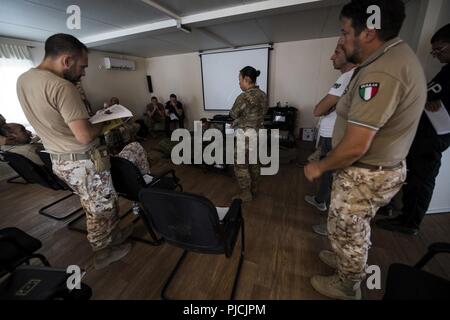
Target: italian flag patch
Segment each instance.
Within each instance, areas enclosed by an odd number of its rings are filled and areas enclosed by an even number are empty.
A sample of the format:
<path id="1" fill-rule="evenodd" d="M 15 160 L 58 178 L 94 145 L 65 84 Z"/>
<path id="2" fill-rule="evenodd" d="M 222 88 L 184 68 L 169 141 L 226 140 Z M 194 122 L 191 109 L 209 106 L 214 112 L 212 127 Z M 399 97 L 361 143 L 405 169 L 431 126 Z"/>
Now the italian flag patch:
<path id="1" fill-rule="evenodd" d="M 359 91 L 360 97 L 365 101 L 369 101 L 376 96 L 379 90 L 380 84 L 378 83 L 368 83 L 360 86 Z"/>

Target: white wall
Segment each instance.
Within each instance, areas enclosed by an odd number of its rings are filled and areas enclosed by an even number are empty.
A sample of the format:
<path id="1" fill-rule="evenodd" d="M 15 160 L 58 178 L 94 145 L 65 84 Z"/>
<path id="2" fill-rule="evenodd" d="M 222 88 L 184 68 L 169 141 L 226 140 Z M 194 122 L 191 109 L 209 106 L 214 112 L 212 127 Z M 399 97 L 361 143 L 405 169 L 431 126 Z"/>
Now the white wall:
<path id="1" fill-rule="evenodd" d="M 82 81 L 83 87 L 90 102 L 93 107 L 101 107 L 104 101 L 108 101 L 113 96 L 120 98 L 120 103 L 130 109 L 136 118 L 141 118 L 147 104 L 150 102 L 150 94 L 148 91 L 146 76 L 146 64 L 145 59 L 141 58 L 120 55 L 94 51 L 89 54 L 89 68 L 86 69 L 86 75 Z M 109 70 L 103 69 L 103 57 L 118 57 L 135 61 L 136 67 L 136 71 Z"/>
<path id="2" fill-rule="evenodd" d="M 198 53 L 185 54 L 159 57 L 147 59 L 147 74 L 151 75 L 154 93 L 160 102 L 164 103 L 169 100 L 170 93 L 175 93 L 179 101 L 183 103 L 186 119 L 186 126 L 191 129 L 193 121 L 198 120 L 203 117 L 212 117 L 216 112 L 205 112 L 203 106 L 202 82 L 201 73 L 201 65 Z"/>
<path id="3" fill-rule="evenodd" d="M 333 68 L 329 59 L 337 42 L 337 38 L 320 39 L 280 43 L 274 45 L 274 49 L 270 53 L 269 80 L 269 102 L 272 107 L 280 100 L 283 106 L 287 102 L 300 110 L 297 127 L 310 127 L 316 125 L 312 113 L 312 108 L 327 91 L 339 75 Z M 200 56 L 196 53 L 151 58 L 147 59 L 147 73 L 152 76 L 153 87 L 156 95 L 161 101 L 166 101 L 171 93 L 175 93 L 184 105 L 189 125 L 203 117 L 212 117 L 217 112 L 205 112 L 203 105 L 201 70 Z M 235 70 L 238 75 L 239 70 Z"/>
<path id="4" fill-rule="evenodd" d="M 337 44 L 337 38 L 326 38 L 320 39 L 280 43 L 274 44 L 274 49 L 271 53 L 270 64 L 269 98 L 271 106 L 273 107 L 279 100 L 284 107 L 286 101 L 299 110 L 297 121 L 297 128 L 314 127 L 317 121 L 312 112 L 313 108 L 328 91 L 338 77 L 340 73 L 333 68 L 330 58 Z"/>

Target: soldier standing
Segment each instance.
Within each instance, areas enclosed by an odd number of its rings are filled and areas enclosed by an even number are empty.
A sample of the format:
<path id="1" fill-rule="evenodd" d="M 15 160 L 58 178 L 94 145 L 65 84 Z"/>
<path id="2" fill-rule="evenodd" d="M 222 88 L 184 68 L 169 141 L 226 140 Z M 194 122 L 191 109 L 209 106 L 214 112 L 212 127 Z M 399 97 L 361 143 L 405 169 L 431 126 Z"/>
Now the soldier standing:
<path id="1" fill-rule="evenodd" d="M 131 249 L 130 243 L 123 243 L 130 233 L 130 229 L 122 230 L 118 228 L 118 198 L 113 186 L 110 172 L 108 166 L 108 156 L 104 148 L 99 146 L 99 137 L 103 125 L 93 125 L 88 121 L 89 116 L 79 93 L 74 85 L 85 74 L 84 70 L 88 65 L 88 48 L 73 36 L 65 34 L 56 34 L 47 39 L 45 45 L 45 56 L 43 62 L 36 68 L 31 69 L 20 76 L 17 83 L 17 89 L 18 97 L 25 115 L 42 140 L 46 150 L 50 153 L 54 172 L 72 188 L 80 197 L 81 203 L 86 215 L 88 238 L 94 252 L 94 268 L 100 269 L 124 257 Z"/>
<path id="2" fill-rule="evenodd" d="M 246 150 L 239 150 L 240 146 L 236 142 L 235 153 L 235 161 L 234 170 L 240 189 L 240 194 L 235 197 L 240 199 L 245 202 L 252 201 L 257 194 L 258 188 L 257 184 L 260 173 L 260 166 L 258 163 L 254 164 L 247 162 L 250 158 L 249 154 L 252 152 L 256 153 L 257 150 L 253 150 L 252 146 L 257 145 L 257 137 L 254 133 L 263 127 L 264 117 L 268 110 L 268 103 L 266 94 L 256 85 L 257 78 L 261 73 L 254 68 L 249 65 L 240 71 L 239 78 L 239 83 L 240 87 L 243 92 L 237 98 L 229 114 L 234 120 L 233 128 L 242 129 L 244 134 L 249 137 L 249 143 L 242 146 Z M 245 164 L 238 163 L 238 151 L 242 152 L 245 156 Z"/>
<path id="3" fill-rule="evenodd" d="M 450 134 L 438 134 L 429 119 L 426 113 L 422 114 L 417 133 L 407 158 L 408 171 L 408 175 L 406 183 L 402 189 L 403 197 L 403 202 L 402 213 L 394 219 L 388 219 L 376 221 L 379 227 L 392 231 L 396 231 L 408 234 L 414 235 L 418 233 L 420 225 L 428 210 L 432 198 L 436 180 L 441 166 L 442 153 L 446 151 L 450 146 Z M 450 23 L 437 31 L 431 40 L 432 48 L 431 54 L 446 65 L 441 70 L 428 85 L 428 94 L 425 109 L 430 112 L 435 112 L 440 111 L 443 107 L 450 115 Z"/>
<path id="4" fill-rule="evenodd" d="M 311 181 L 320 177 L 324 172 L 335 170 L 328 221 L 328 232 L 333 252 L 323 251 L 319 254 L 320 260 L 338 270 L 336 274 L 328 277 L 318 276 L 311 277 L 311 285 L 321 294 L 336 299 L 361 299 L 361 282 L 365 277 L 365 273 L 371 234 L 370 223 L 379 208 L 387 204 L 400 189 L 406 178 L 405 159 L 415 135 L 426 98 L 426 82 L 423 70 L 416 55 L 406 43 L 397 37 L 405 18 L 405 6 L 401 0 L 353 0 L 341 10 L 342 35 L 343 45 L 348 61 L 358 64 L 347 90 L 337 104 L 337 118 L 333 135 L 333 150 L 323 160 L 309 164 L 304 169 L 306 177 Z M 369 17 L 368 8 L 373 5 L 379 6 L 381 13 L 381 29 L 376 29 L 368 26 Z"/>

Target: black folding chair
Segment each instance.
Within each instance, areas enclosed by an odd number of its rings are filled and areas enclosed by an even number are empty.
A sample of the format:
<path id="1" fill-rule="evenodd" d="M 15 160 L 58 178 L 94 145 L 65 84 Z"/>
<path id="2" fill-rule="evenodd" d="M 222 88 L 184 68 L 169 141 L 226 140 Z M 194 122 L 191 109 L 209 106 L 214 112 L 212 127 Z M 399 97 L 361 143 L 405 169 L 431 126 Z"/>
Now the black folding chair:
<path id="1" fill-rule="evenodd" d="M 42 244 L 39 240 L 16 228 L 6 228 L 0 230 L 0 277 L 5 278 L 0 284 L 0 300 L 48 300 L 55 299 L 70 300 L 89 299 L 92 294 L 91 288 L 81 282 L 79 289 L 74 289 L 70 290 L 67 286 L 67 280 L 70 276 L 65 269 L 59 269 L 50 267 L 48 260 L 41 254 L 35 252 L 41 248 Z M 30 266 L 30 261 L 35 258 L 39 259 L 44 266 Z"/>
<path id="2" fill-rule="evenodd" d="M 146 188 L 158 188 L 171 190 L 178 189 L 182 191 L 182 187 L 176 175 L 174 170 L 167 170 L 160 174 L 153 176 L 153 180 L 147 184 L 142 176 L 140 171 L 131 161 L 118 157 L 111 157 L 111 174 L 114 187 L 119 196 L 136 203 L 139 203 L 139 190 Z M 133 224 L 137 222 L 141 217 L 149 232 L 153 240 L 153 241 L 144 240 L 139 238 L 131 237 L 135 240 L 144 242 L 153 245 L 159 245 L 163 242 L 155 234 L 149 222 L 141 212 L 141 208 L 139 206 L 139 215 L 133 220 Z M 84 217 L 80 217 L 69 223 L 69 228 L 73 230 L 82 231 L 78 228 L 74 227 L 78 220 Z M 121 220 L 124 218 L 133 211 L 133 206 L 121 216 Z"/>
<path id="3" fill-rule="evenodd" d="M 227 258 L 231 257 L 240 231 L 241 231 L 241 249 L 239 262 L 234 281 L 230 299 L 234 300 L 245 251 L 244 222 L 241 210 L 241 200 L 234 200 L 226 213 L 219 211 L 207 198 L 192 194 L 151 188 L 141 189 L 139 197 L 143 206 L 144 213 L 148 218 L 154 228 L 167 242 L 184 250 L 175 267 L 166 281 L 161 292 L 162 299 L 167 299 L 166 292 L 169 286 L 189 251 L 208 254 L 224 254 Z"/>
<path id="4" fill-rule="evenodd" d="M 43 255 L 36 253 L 42 246 L 41 241 L 16 228 L 5 228 L 0 230 L 0 268 L 9 272 L 13 271 L 16 268 L 24 263 L 29 264 L 31 259 L 38 258 L 44 266 L 50 266 L 49 262 Z"/>
<path id="5" fill-rule="evenodd" d="M 35 183 L 47 188 L 55 190 L 70 191 L 72 190 L 50 170 L 45 166 L 39 166 L 29 159 L 21 155 L 6 151 L 1 151 L 1 155 L 4 161 L 13 169 L 28 183 Z M 72 216 L 83 208 L 79 207 L 62 216 L 58 215 L 53 215 L 45 211 L 46 210 L 63 201 L 76 195 L 72 192 L 71 193 L 43 207 L 39 210 L 39 214 L 57 220 L 64 220 Z"/>
<path id="6" fill-rule="evenodd" d="M 388 272 L 385 294 L 383 298 L 385 300 L 450 300 L 450 281 L 430 273 L 422 270 L 423 267 L 436 255 L 442 253 L 450 253 L 450 243 L 435 243 L 429 246 L 428 251 L 420 261 L 414 267 L 397 263 L 390 265 Z"/>

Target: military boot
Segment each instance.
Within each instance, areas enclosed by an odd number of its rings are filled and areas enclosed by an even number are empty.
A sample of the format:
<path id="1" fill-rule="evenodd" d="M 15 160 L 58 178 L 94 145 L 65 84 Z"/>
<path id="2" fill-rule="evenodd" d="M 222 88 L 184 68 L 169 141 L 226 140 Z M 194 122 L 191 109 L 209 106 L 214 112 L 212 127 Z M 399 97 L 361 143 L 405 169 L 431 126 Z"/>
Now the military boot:
<path id="1" fill-rule="evenodd" d="M 243 203 L 244 202 L 249 202 L 253 200 L 253 197 L 251 191 L 247 189 L 243 190 L 241 190 L 241 192 L 237 195 L 232 197 L 232 200 L 239 199 L 241 199 Z"/>
<path id="2" fill-rule="evenodd" d="M 322 250 L 319 254 L 319 257 L 321 261 L 330 267 L 334 269 L 337 269 L 337 264 L 336 255 L 334 252 L 326 250 Z"/>
<path id="3" fill-rule="evenodd" d="M 128 254 L 132 247 L 131 243 L 126 243 L 116 246 L 109 246 L 94 253 L 94 268 L 97 270 L 103 269 L 112 263 L 118 261 L 124 257 Z"/>
<path id="4" fill-rule="evenodd" d="M 325 296 L 333 299 L 346 300 L 361 300 L 362 296 L 360 285 L 361 283 L 360 281 L 348 280 L 349 279 L 343 280 L 336 274 L 332 276 L 313 276 L 311 279 L 311 284 L 313 288 L 321 294 Z"/>

